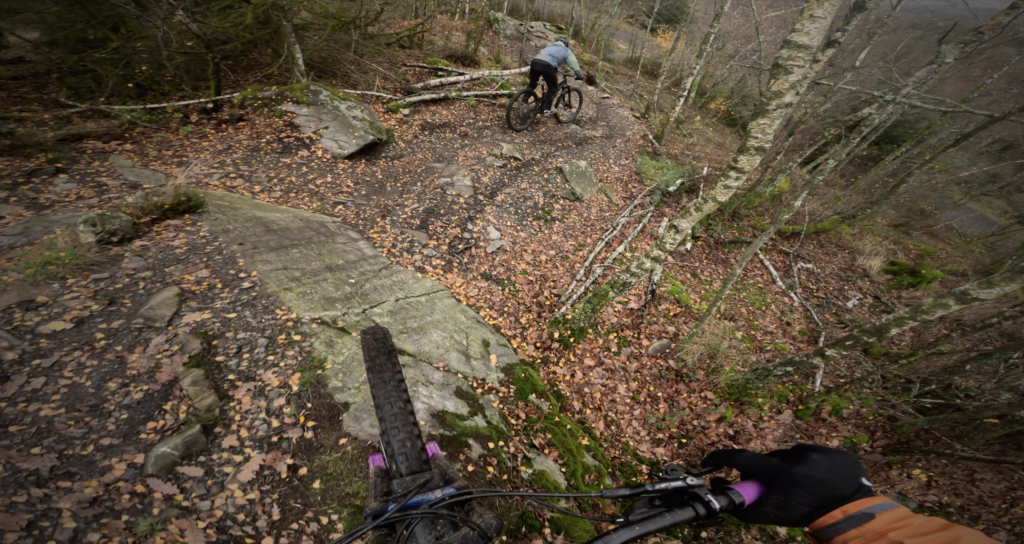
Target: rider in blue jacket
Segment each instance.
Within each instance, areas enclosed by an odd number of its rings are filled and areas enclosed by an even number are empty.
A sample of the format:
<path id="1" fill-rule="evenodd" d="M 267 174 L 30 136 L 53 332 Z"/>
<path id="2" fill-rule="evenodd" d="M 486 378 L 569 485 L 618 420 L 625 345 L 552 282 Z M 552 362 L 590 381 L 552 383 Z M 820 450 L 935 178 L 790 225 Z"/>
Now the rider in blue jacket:
<path id="1" fill-rule="evenodd" d="M 556 89 L 558 68 L 564 64 L 573 71 L 577 79 L 585 79 L 575 56 L 568 47 L 569 39 L 560 36 L 554 43 L 540 51 L 532 60 L 530 66 L 528 91 L 532 93 L 536 89 L 539 79 L 543 76 L 547 88 L 543 97 L 542 106 L 545 115 L 550 115 Z"/>

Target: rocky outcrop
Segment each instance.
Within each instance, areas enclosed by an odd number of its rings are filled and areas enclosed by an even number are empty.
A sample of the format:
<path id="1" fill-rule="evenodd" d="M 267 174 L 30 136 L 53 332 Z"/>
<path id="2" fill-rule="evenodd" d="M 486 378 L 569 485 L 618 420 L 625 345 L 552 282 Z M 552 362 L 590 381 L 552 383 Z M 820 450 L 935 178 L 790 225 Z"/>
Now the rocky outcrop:
<path id="1" fill-rule="evenodd" d="M 496 30 L 500 32 L 504 38 L 518 41 L 522 40 L 525 33 L 527 42 L 539 47 L 545 47 L 551 44 L 561 35 L 557 27 L 549 23 L 539 21 L 525 22 L 510 18 L 497 12 L 492 12 L 492 19 Z"/>
<path id="2" fill-rule="evenodd" d="M 208 444 L 201 425 L 196 425 L 158 443 L 145 457 L 143 469 L 145 474 L 153 475 L 166 476 L 188 456 L 203 450 Z"/>
<path id="3" fill-rule="evenodd" d="M 320 138 L 320 142 L 333 157 L 345 158 L 372 144 L 384 141 L 387 137 L 387 131 L 374 112 L 364 102 L 348 97 L 341 97 L 315 85 L 309 85 L 306 91 L 306 100 L 305 104 L 285 103 L 280 108 L 296 115 L 294 120 L 303 134 L 317 133 Z"/>
<path id="4" fill-rule="evenodd" d="M 559 167 L 569 185 L 572 195 L 575 199 L 580 200 L 588 198 L 602 194 L 601 190 L 595 179 L 594 173 L 589 164 L 584 161 L 575 161 L 571 163 L 559 165 Z"/>

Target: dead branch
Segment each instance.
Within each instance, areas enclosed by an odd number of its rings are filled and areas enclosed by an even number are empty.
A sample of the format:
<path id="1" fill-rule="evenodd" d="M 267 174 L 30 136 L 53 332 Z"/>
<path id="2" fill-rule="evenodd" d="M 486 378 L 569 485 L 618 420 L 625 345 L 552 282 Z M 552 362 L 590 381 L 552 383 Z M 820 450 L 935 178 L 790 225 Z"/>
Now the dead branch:
<path id="1" fill-rule="evenodd" d="M 924 447 L 916 448 L 912 447 L 900 448 L 889 451 L 888 454 L 899 455 L 925 454 L 949 457 L 965 460 L 986 463 L 1024 466 L 1024 459 L 1020 459 L 971 454 L 953 451 Z"/>
<path id="2" fill-rule="evenodd" d="M 389 107 L 405 107 L 417 103 L 439 100 L 469 98 L 511 96 L 516 91 L 472 91 L 470 92 L 455 92 L 435 93 L 413 96 L 389 104 Z"/>
<path id="3" fill-rule="evenodd" d="M 448 67 L 416 63 L 403 63 L 402 66 L 406 67 L 448 72 L 463 75 L 469 74 L 469 72 Z"/>
<path id="4" fill-rule="evenodd" d="M 818 80 L 814 83 L 829 86 L 838 86 L 839 88 L 863 94 L 867 94 L 881 99 L 886 102 L 895 101 L 913 107 L 949 114 L 956 113 L 968 113 L 991 118 L 1002 118 L 1004 114 L 983 111 L 972 108 L 962 104 L 954 103 L 955 108 L 943 108 L 904 98 L 898 98 L 891 94 L 868 90 L 845 85 L 837 85 L 833 83 Z M 1020 123 L 1024 123 L 1024 121 L 1013 118 L 1007 118 L 1008 121 Z M 936 100 L 946 100 L 939 98 L 921 94 L 927 98 L 932 98 Z"/>
<path id="5" fill-rule="evenodd" d="M 530 67 L 523 67 L 511 70 L 494 70 L 468 73 L 469 74 L 432 80 L 417 84 L 407 86 L 402 90 L 407 94 L 411 94 L 422 91 L 439 87 L 490 77 L 499 77 L 527 73 Z"/>
<path id="6" fill-rule="evenodd" d="M 123 118 L 129 121 L 149 128 L 160 129 L 161 127 L 141 121 L 119 111 L 107 107 L 99 106 L 90 106 L 74 102 L 62 97 L 58 97 L 60 101 L 77 107 L 80 109 L 74 111 L 79 111 L 94 110 L 106 112 Z M 63 113 L 72 113 L 73 111 L 62 112 Z"/>

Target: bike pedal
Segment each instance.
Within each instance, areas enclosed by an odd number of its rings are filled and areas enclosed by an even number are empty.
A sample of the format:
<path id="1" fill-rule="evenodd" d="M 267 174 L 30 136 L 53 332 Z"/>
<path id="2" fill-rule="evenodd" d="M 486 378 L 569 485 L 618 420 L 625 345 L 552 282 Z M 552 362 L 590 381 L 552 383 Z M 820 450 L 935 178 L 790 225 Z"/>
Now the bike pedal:
<path id="1" fill-rule="evenodd" d="M 705 528 L 717 526 L 723 524 L 725 520 L 721 517 L 715 517 L 688 524 L 692 527 L 700 529 L 701 528 Z"/>

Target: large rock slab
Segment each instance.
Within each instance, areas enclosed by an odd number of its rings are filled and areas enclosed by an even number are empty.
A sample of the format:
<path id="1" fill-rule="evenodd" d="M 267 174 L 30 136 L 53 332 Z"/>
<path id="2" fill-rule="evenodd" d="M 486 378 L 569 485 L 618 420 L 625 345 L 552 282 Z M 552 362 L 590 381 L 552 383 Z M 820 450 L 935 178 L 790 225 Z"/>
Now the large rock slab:
<path id="1" fill-rule="evenodd" d="M 110 161 L 118 172 L 129 181 L 140 183 L 146 186 L 162 186 L 168 184 L 168 179 L 167 175 L 161 172 L 141 167 L 129 159 L 116 155 L 110 155 Z"/>
<path id="2" fill-rule="evenodd" d="M 84 214 L 80 213 L 69 213 L 67 214 L 55 214 L 32 217 L 14 224 L 0 231 L 0 248 L 15 246 L 35 241 L 59 229 L 69 227 L 75 224 Z"/>
<path id="3" fill-rule="evenodd" d="M 458 374 L 496 383 L 503 379 L 501 367 L 519 360 L 507 342 L 470 309 L 458 302 L 443 285 L 389 261 L 361 236 L 334 218 L 278 206 L 232 194 L 209 191 L 203 217 L 210 231 L 239 252 L 249 266 L 256 268 L 264 285 L 306 321 L 322 321 L 318 328 L 309 328 L 314 347 L 328 359 L 331 368 L 326 371 L 329 389 L 337 401 L 350 406 L 343 419 L 344 428 L 361 439 L 376 440 L 378 431 L 364 371 L 358 331 L 375 323 L 389 328 L 402 355 L 401 360 L 418 417 L 429 431 L 440 428 L 432 416 L 441 410 L 469 416 L 471 409 L 454 395 L 458 388 L 473 391 Z M 483 417 L 475 417 L 466 424 L 487 425 Z"/>
<path id="4" fill-rule="evenodd" d="M 472 175 L 466 167 L 453 165 L 447 167 L 442 171 L 438 180 L 438 186 L 442 187 L 448 194 L 469 197 L 473 196 L 474 192 L 474 184 L 472 179 Z"/>
<path id="5" fill-rule="evenodd" d="M 346 158 L 371 144 L 383 141 L 387 138 L 387 131 L 374 112 L 365 104 L 355 99 L 339 97 L 315 85 L 310 85 L 307 90 L 307 102 L 303 104 L 286 103 L 279 107 L 284 110 L 296 114 L 295 122 L 303 134 L 318 133 L 321 142 L 331 155 L 340 158 Z"/>
<path id="6" fill-rule="evenodd" d="M 575 161 L 571 163 L 560 165 L 558 167 L 562 172 L 574 195 L 581 200 L 602 194 L 600 187 L 596 182 L 594 174 L 589 164 L 584 161 Z"/>

